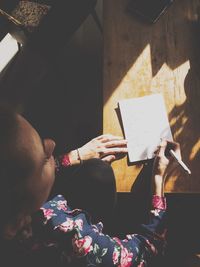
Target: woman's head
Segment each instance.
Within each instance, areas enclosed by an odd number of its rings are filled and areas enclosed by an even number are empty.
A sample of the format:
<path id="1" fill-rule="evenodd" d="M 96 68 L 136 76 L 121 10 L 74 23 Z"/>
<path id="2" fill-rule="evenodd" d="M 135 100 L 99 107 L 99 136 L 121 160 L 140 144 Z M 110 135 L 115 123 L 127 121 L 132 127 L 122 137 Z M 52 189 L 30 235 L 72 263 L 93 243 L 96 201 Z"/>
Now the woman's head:
<path id="1" fill-rule="evenodd" d="M 53 141 L 49 139 L 42 141 L 35 129 L 20 115 L 8 108 L 0 105 L 0 179 L 1 183 L 0 196 L 1 202 L 3 206 L 3 219 L 0 225 L 1 227 L 1 235 L 3 231 L 8 238 L 12 238 L 23 226 L 24 219 L 40 208 L 40 207 L 47 199 L 51 190 L 55 177 L 55 166 L 54 159 L 52 155 L 55 145 Z"/>

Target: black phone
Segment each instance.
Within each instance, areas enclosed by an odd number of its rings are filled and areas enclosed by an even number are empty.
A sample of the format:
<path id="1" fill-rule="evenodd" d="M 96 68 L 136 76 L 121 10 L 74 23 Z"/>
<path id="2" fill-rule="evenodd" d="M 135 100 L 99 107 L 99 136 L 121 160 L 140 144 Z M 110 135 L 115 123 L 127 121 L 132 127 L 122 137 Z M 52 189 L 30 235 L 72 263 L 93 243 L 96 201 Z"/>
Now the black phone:
<path id="1" fill-rule="evenodd" d="M 159 18 L 167 9 L 173 2 L 173 0 L 132 0 L 129 2 L 127 7 L 129 12 L 136 14 L 143 18 L 147 21 L 152 22 L 150 23 L 155 23 Z"/>

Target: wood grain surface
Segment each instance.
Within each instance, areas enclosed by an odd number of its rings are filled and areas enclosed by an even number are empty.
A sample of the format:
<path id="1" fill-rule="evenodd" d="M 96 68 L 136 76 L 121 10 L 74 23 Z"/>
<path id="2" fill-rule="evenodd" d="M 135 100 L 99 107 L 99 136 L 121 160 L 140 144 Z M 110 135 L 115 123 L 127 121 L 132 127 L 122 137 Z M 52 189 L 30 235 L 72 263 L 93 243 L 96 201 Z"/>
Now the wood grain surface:
<path id="1" fill-rule="evenodd" d="M 183 161 L 188 165 L 192 172 L 192 175 L 188 176 L 178 167 L 169 172 L 165 189 L 166 192 L 200 192 L 200 80 L 200 1 L 196 0 L 176 0 L 167 11 L 155 24 L 149 24 L 127 11 L 127 6 L 128 0 L 104 0 L 103 12 L 104 34 L 103 93 L 104 97 L 103 120 L 104 133 L 110 133 L 118 135 L 123 135 L 122 127 L 120 125 L 120 119 L 118 115 L 117 104 L 120 99 L 132 98 L 157 93 L 163 93 L 174 140 L 181 143 Z M 118 192 L 128 192 L 135 189 L 134 188 L 143 171 L 147 177 L 144 179 L 151 179 L 151 167 L 148 172 L 144 172 L 145 164 L 139 163 L 132 166 L 128 166 L 127 157 L 117 161 L 112 164 L 116 177 Z"/>

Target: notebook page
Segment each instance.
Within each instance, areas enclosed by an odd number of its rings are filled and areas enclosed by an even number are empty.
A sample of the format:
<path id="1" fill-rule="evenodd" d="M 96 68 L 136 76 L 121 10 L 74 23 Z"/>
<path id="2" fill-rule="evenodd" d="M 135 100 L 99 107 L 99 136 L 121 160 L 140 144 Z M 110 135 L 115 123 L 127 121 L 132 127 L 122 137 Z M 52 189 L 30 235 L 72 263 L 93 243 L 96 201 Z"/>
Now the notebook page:
<path id="1" fill-rule="evenodd" d="M 173 140 L 167 114 L 163 97 L 160 93 L 137 98 L 127 99 L 119 101 L 119 109 L 120 109 L 125 136 L 128 142 L 128 151 L 129 161 L 132 162 L 150 159 L 154 157 L 154 152 L 160 143 L 162 138 L 169 140 Z"/>

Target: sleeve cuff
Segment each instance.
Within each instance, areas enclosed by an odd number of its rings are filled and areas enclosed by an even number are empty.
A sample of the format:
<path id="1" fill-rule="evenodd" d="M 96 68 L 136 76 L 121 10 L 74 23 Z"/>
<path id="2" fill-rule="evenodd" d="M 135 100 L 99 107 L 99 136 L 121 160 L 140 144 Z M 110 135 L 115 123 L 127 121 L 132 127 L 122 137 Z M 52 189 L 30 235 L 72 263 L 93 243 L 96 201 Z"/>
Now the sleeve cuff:
<path id="1" fill-rule="evenodd" d="M 57 172 L 61 171 L 59 170 L 63 168 L 68 168 L 68 167 L 72 166 L 72 165 L 69 158 L 68 154 L 65 154 L 59 157 L 55 158 L 56 170 Z"/>
<path id="2" fill-rule="evenodd" d="M 152 200 L 152 208 L 155 209 L 166 210 L 167 206 L 166 202 L 166 198 L 165 197 L 161 197 L 156 195 L 153 195 Z"/>

